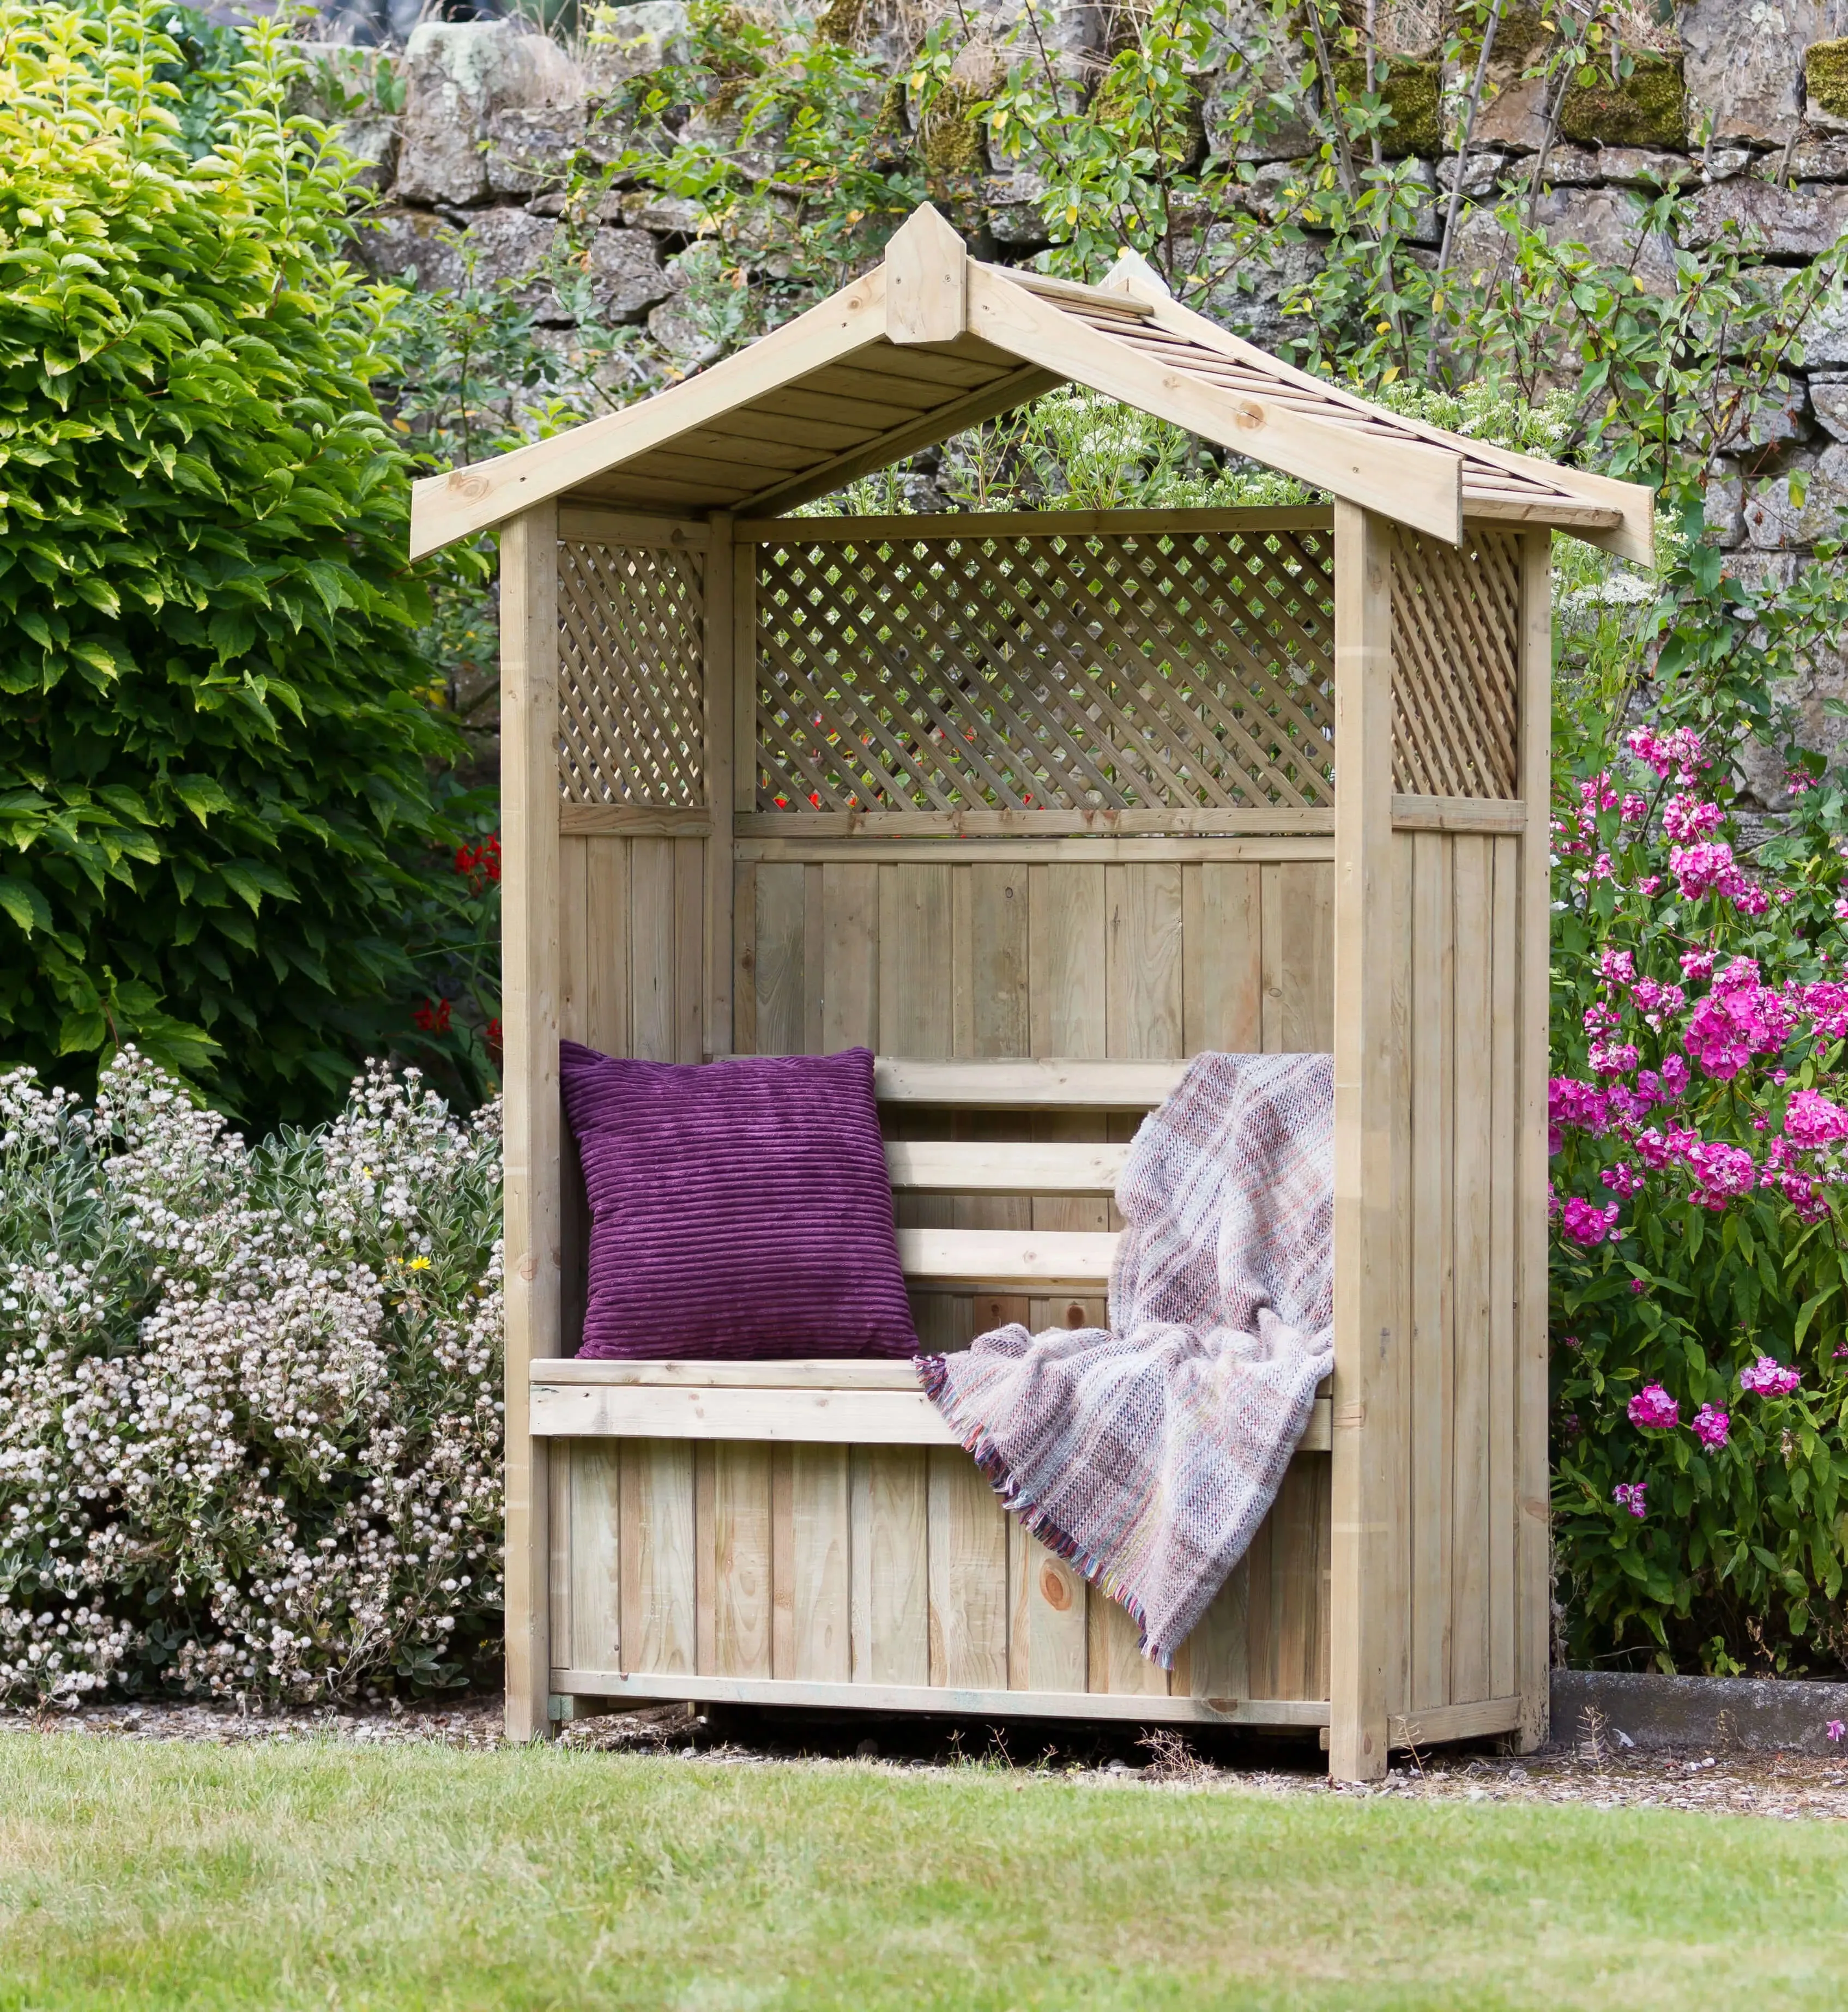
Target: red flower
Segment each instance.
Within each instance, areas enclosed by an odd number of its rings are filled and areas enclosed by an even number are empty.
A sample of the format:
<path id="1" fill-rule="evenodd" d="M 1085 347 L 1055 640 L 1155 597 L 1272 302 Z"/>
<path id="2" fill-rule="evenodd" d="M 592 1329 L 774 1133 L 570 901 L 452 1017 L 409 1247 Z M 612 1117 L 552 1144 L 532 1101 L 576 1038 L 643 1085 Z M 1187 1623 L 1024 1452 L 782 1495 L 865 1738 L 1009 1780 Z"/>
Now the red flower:
<path id="1" fill-rule="evenodd" d="M 491 833 L 479 846 L 458 846 L 455 854 L 454 868 L 457 874 L 469 880 L 473 891 L 480 894 L 488 885 L 498 883 L 501 876 L 501 845 L 498 833 Z"/>
<path id="2" fill-rule="evenodd" d="M 501 1058 L 503 1043 L 501 1023 L 498 1017 L 495 1015 L 488 1020 L 485 1031 L 485 1037 L 491 1058 L 498 1064 Z"/>
<path id="3" fill-rule="evenodd" d="M 416 1026 L 426 1033 L 441 1034 L 448 1033 L 451 1026 L 451 1002 L 446 998 L 439 1000 L 427 1000 L 414 1011 L 412 1017 Z"/>

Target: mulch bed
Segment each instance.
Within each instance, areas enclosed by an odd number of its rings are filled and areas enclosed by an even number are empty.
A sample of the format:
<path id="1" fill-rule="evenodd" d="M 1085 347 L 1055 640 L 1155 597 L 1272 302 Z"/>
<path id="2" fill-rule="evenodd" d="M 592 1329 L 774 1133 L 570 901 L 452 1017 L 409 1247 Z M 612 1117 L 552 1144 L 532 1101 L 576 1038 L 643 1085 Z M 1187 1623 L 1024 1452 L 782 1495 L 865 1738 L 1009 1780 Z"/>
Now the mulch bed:
<path id="1" fill-rule="evenodd" d="M 1792 1753 L 1625 1751 L 1596 1720 L 1542 1753 L 1515 1758 L 1482 1749 L 1398 1760 L 1383 1784 L 1331 1789 L 1321 1757 L 1310 1744 L 1191 1739 L 1172 1730 L 1015 1726 L 1001 1732 L 923 1719 L 855 1720 L 850 1726 L 784 1714 L 694 1711 L 665 1706 L 579 1720 L 562 1729 L 562 1743 L 576 1749 L 674 1755 L 694 1765 L 748 1766 L 798 1760 L 818 1766 L 871 1765 L 904 1774 L 1020 1769 L 1122 1789 L 1340 1795 L 1472 1803 L 1553 1803 L 1848 1820 L 1848 1762 Z M 484 1750 L 502 1744 L 500 1699 L 480 1696 L 360 1712 L 295 1707 L 259 1712 L 205 1703 L 99 1703 L 67 1710 L 0 1711 L 0 1734 L 236 1746 L 256 1742 L 377 1747 L 425 1744 Z"/>

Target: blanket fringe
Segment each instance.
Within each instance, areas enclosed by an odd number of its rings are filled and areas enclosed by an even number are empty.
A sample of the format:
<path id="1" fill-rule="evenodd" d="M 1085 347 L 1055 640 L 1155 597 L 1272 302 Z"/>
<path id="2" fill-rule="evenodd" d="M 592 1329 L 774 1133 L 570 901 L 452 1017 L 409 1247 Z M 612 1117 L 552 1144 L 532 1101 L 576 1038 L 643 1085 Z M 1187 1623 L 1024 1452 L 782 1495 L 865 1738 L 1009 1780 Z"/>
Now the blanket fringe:
<path id="1" fill-rule="evenodd" d="M 980 1426 L 959 1417 L 953 1393 L 948 1391 L 947 1359 L 940 1354 L 913 1358 L 925 1392 L 974 1460 L 1008 1513 L 1018 1518 L 1027 1531 L 1110 1599 L 1124 1608 L 1138 1628 L 1138 1652 L 1165 1671 L 1172 1670 L 1174 1654 L 1151 1655 L 1148 1646 L 1148 1625 L 1143 1602 L 1103 1561 L 1086 1550 L 1044 1508 L 1026 1493 L 994 1443 Z"/>

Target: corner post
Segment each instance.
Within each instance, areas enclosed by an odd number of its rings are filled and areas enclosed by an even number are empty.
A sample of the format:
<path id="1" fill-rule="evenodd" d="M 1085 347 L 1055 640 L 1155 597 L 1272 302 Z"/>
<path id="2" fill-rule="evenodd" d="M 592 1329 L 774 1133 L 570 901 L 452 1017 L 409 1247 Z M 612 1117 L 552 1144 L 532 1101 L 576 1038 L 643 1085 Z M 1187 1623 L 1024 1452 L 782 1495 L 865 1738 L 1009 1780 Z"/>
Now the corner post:
<path id="1" fill-rule="evenodd" d="M 1335 517 L 1334 1298 L 1335 1350 L 1332 1489 L 1330 1777 L 1337 1780 L 1377 1780 L 1387 1769 L 1390 1666 L 1398 1622 L 1390 1607 L 1393 1546 L 1401 1540 L 1404 1422 L 1398 1416 L 1395 1322 L 1393 975 L 1391 558 L 1386 521 L 1357 505 L 1337 501 Z"/>
<path id="2" fill-rule="evenodd" d="M 1521 537 L 1521 620 L 1518 703 L 1518 772 L 1526 820 L 1521 844 L 1518 1132 L 1516 1150 L 1515 1503 L 1497 1508 L 1516 1516 L 1514 1639 L 1520 1715 L 1515 1739 L 1519 1751 L 1530 1752 L 1545 1743 L 1549 1732 L 1551 1579 L 1548 1424 L 1547 1082 L 1550 918 L 1550 847 L 1551 668 L 1550 532 L 1540 529 Z"/>
<path id="3" fill-rule="evenodd" d="M 509 1738 L 520 1743 L 549 1736 L 549 1504 L 544 1444 L 530 1432 L 529 1363 L 558 1353 L 561 1315 L 561 1111 L 558 1074 L 559 838 L 557 512 L 548 501 L 508 520 L 501 542 L 505 1376 L 505 1725 Z"/>

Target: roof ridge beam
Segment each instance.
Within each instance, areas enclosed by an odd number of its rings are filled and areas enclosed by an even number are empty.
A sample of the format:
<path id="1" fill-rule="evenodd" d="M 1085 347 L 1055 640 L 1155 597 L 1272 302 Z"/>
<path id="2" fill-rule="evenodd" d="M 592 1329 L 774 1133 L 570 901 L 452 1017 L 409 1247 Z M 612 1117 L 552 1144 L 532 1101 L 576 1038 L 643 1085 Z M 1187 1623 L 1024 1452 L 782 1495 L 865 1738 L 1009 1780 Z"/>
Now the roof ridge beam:
<path id="1" fill-rule="evenodd" d="M 1453 449 L 1371 434 L 1306 415 L 1286 403 L 1220 387 L 1173 363 L 1157 360 L 1103 333 L 997 271 L 977 266 L 969 275 L 970 332 L 999 348 L 1372 511 L 1457 546 L 1462 537 L 1461 456 Z"/>
<path id="2" fill-rule="evenodd" d="M 963 335 L 967 321 L 969 257 L 964 241 L 930 203 L 921 204 L 888 242 L 884 255 L 887 337 L 896 345 L 953 343 Z"/>

